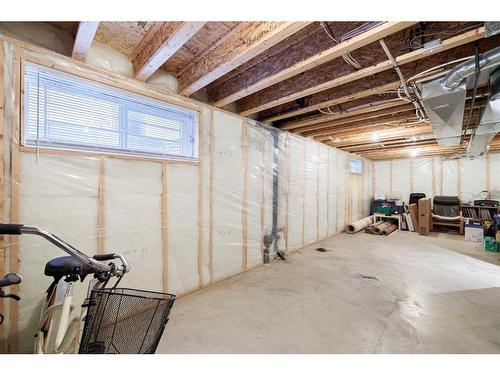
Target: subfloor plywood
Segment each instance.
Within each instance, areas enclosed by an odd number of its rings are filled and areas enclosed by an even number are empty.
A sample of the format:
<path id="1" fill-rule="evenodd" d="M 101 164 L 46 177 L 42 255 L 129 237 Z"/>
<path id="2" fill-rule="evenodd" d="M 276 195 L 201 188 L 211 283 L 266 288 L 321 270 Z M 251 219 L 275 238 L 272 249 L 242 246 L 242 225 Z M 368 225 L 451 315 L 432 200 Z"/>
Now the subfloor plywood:
<path id="1" fill-rule="evenodd" d="M 479 244 L 465 242 L 462 236 L 436 233 L 426 237 L 406 232 L 398 232 L 388 237 L 381 237 L 360 233 L 354 235 L 342 234 L 319 243 L 329 251 L 325 253 L 317 252 L 312 248 L 290 255 L 287 262 L 275 261 L 271 267 L 262 267 L 178 300 L 174 306 L 171 318 L 157 352 L 162 353 L 500 353 L 500 272 L 498 254 L 483 253 Z M 378 279 L 363 278 L 359 275 L 371 276 Z"/>

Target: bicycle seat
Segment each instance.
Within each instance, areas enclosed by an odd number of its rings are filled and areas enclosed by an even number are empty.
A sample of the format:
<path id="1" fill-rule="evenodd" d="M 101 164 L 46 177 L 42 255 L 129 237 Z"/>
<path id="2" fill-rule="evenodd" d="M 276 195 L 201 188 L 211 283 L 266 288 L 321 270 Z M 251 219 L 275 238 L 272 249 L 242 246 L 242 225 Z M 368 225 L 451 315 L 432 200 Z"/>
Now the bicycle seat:
<path id="1" fill-rule="evenodd" d="M 95 272 L 89 265 L 83 264 L 77 259 L 73 258 L 75 257 L 68 256 L 61 257 L 55 258 L 48 262 L 45 266 L 44 275 L 54 277 L 55 280 L 58 281 L 62 278 L 68 276 L 79 276 L 82 281 L 86 276 Z"/>

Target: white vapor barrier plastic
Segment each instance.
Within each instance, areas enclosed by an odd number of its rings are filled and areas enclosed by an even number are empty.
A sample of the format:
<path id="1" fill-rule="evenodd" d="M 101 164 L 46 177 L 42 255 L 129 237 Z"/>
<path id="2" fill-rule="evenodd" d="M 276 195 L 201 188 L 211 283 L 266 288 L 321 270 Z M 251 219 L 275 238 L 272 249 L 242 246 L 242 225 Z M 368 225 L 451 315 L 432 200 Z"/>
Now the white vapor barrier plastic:
<path id="1" fill-rule="evenodd" d="M 347 223 L 367 216 L 372 192 L 372 161 L 362 159 L 363 174 L 352 174 L 349 169 L 351 154 L 190 100 L 151 90 L 145 84 L 128 80 L 122 84 L 115 76 L 40 51 L 17 48 L 0 38 L 0 65 L 5 104 L 0 110 L 4 126 L 2 137 L 4 165 L 2 222 L 17 222 L 42 227 L 56 234 L 86 254 L 121 253 L 130 261 L 131 269 L 119 285 L 139 289 L 168 292 L 183 295 L 273 260 L 277 252 L 295 251 L 341 231 Z M 199 161 L 170 160 L 101 154 L 88 151 L 34 149 L 21 144 L 12 134 L 22 131 L 19 107 L 24 101 L 19 82 L 20 60 L 32 58 L 78 76 L 90 76 L 103 83 L 169 102 L 199 111 Z M 21 273 L 23 280 L 19 287 L 21 302 L 3 301 L 0 308 L 6 319 L 0 331 L 0 351 L 32 352 L 36 325 L 44 293 L 53 279 L 44 275 L 45 264 L 52 259 L 67 255 L 40 237 L 22 235 L 18 238 L 4 236 L 4 262 L 0 262 L 0 276 L 12 271 Z M 81 305 L 91 274 L 82 282 L 75 283 L 74 306 Z"/>
<path id="2" fill-rule="evenodd" d="M 433 170 L 434 166 L 434 158 L 419 158 L 414 160 L 413 165 L 413 192 L 421 193 L 425 193 L 427 197 L 434 196 L 433 188 L 434 184 L 433 179 L 434 174 Z"/>
<path id="3" fill-rule="evenodd" d="M 161 194 L 162 190 L 161 177 L 162 170 L 160 163 L 122 160 L 106 160 L 105 164 L 104 213 L 105 211 L 104 228 L 106 253 L 113 252 L 124 254 L 135 269 L 123 282 L 124 286 L 142 289 L 162 290 L 162 248 L 161 225 Z M 144 261 L 148 259 L 154 259 L 155 261 Z"/>
<path id="4" fill-rule="evenodd" d="M 266 193 L 264 184 L 266 181 L 263 171 L 264 161 L 265 139 L 261 130 L 251 127 L 247 127 L 247 150 L 246 165 L 245 169 L 246 173 L 247 188 L 246 193 L 247 218 L 246 241 L 246 263 L 251 266 L 259 264 L 262 260 L 262 253 L 263 249 L 261 245 L 264 227 L 263 225 L 264 215 L 260 208 L 265 206 Z"/>
<path id="5" fill-rule="evenodd" d="M 20 161 L 19 219 L 21 223 L 49 228 L 70 243 L 89 255 L 95 254 L 97 249 L 98 223 L 97 219 L 98 203 L 99 160 L 95 158 L 70 158 L 58 155 L 40 155 L 37 165 L 35 154 L 22 154 Z M 19 336 L 21 352 L 29 352 L 33 350 L 33 336 L 45 290 L 50 286 L 51 279 L 43 275 L 44 265 L 53 258 L 67 255 L 40 237 L 22 236 L 18 238 L 20 243 L 19 262 L 19 273 L 23 279 L 20 291 L 19 312 Z M 83 299 L 85 295 L 84 285 L 80 283 L 75 286 L 75 298 Z"/>
<path id="6" fill-rule="evenodd" d="M 328 171 L 329 161 L 329 148 L 325 146 L 320 146 L 319 149 L 318 189 L 318 238 L 325 238 L 328 234 L 328 205 L 319 203 L 328 201 L 329 177 Z"/>
<path id="7" fill-rule="evenodd" d="M 499 170 L 500 162 L 500 153 L 495 154 L 489 154 L 489 167 L 487 170 L 488 175 L 490 178 L 490 184 L 489 188 L 491 197 L 494 199 L 500 200 L 500 174 Z"/>
<path id="8" fill-rule="evenodd" d="M 197 246 L 198 240 L 198 170 L 196 166 L 174 164 L 166 166 L 165 193 L 167 202 L 166 223 L 169 233 L 167 238 L 168 258 L 168 269 L 167 274 L 169 291 L 176 293 L 194 289 L 199 285 L 200 281 L 198 274 L 198 250 Z"/>
<path id="9" fill-rule="evenodd" d="M 242 221 L 243 173 L 243 145 L 242 135 L 243 121 L 239 118 L 216 110 L 214 114 L 214 142 L 213 179 L 214 183 L 213 192 L 213 213 L 214 217 L 213 250 L 214 276 L 218 278 L 227 276 L 241 270 L 243 264 L 241 247 L 242 239 Z"/>
<path id="10" fill-rule="evenodd" d="M 460 199 L 464 202 L 471 201 L 478 197 L 481 191 L 486 190 L 486 167 L 485 158 L 477 158 L 472 160 L 466 159 L 460 161 Z"/>
<path id="11" fill-rule="evenodd" d="M 460 196 L 460 189 L 459 184 L 460 180 L 459 171 L 459 160 L 443 160 L 442 167 L 442 194 L 446 196 Z"/>
<path id="12" fill-rule="evenodd" d="M 391 172 L 390 161 L 378 161 L 374 163 L 375 173 L 375 186 L 374 193 L 376 197 L 380 195 L 387 197 L 391 192 Z"/>
<path id="13" fill-rule="evenodd" d="M 318 164 L 319 160 L 318 153 L 318 144 L 310 141 L 306 142 L 304 166 L 305 177 L 304 178 L 304 243 L 310 243 L 317 239 L 318 217 L 318 202 L 317 198 L 318 186 Z"/>
<path id="14" fill-rule="evenodd" d="M 328 153 L 328 157 L 327 164 L 329 181 L 328 182 L 328 194 L 327 199 L 330 204 L 327 204 L 328 234 L 332 234 L 337 233 L 338 205 L 338 182 L 339 180 L 337 170 L 338 172 L 337 165 L 338 153 L 334 148 L 329 148 Z"/>
<path id="15" fill-rule="evenodd" d="M 340 232 L 344 228 L 346 221 L 347 209 L 346 211 L 347 201 L 347 191 L 346 186 L 348 181 L 346 177 L 348 174 L 347 168 L 348 164 L 347 158 L 345 153 L 338 151 L 337 154 L 337 184 L 338 188 L 337 193 L 337 217 L 336 221 L 337 227 L 337 232 Z"/>
<path id="16" fill-rule="evenodd" d="M 389 196 L 403 192 L 403 201 L 408 202 L 405 198 L 405 193 L 425 193 L 427 197 L 433 197 L 437 195 L 457 196 L 464 204 L 474 199 L 484 199 L 488 194 L 481 191 L 487 190 L 492 199 L 500 199 L 500 179 L 498 171 L 500 170 L 500 153 L 491 153 L 486 156 L 469 159 L 449 159 L 440 156 L 410 159 L 399 159 L 387 161 L 374 161 L 375 171 L 375 183 L 378 188 L 377 192 Z M 388 166 L 392 168 L 392 173 L 388 174 L 384 171 Z M 412 171 L 411 175 L 405 170 Z M 392 185 L 392 192 L 388 187 Z"/>
<path id="17" fill-rule="evenodd" d="M 293 136 L 289 136 L 289 146 L 290 152 L 288 158 L 288 174 L 287 215 L 288 215 L 286 228 L 287 232 L 287 237 L 288 249 L 296 249 L 305 243 L 303 236 L 304 202 L 304 197 L 303 192 L 305 177 L 304 159 L 305 141 L 299 137 Z"/>
<path id="18" fill-rule="evenodd" d="M 410 171 L 411 165 L 409 160 L 393 160 L 392 163 L 392 173 L 393 177 L 392 186 L 392 190 L 389 195 L 401 199 L 405 202 L 409 202 L 409 195 L 411 191 Z"/>

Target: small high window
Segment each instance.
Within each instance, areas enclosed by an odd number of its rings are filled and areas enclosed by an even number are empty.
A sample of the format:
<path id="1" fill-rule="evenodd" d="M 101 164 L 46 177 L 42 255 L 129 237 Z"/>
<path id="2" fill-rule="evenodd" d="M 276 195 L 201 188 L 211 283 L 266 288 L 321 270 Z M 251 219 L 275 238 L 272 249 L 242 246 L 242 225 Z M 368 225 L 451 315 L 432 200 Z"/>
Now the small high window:
<path id="1" fill-rule="evenodd" d="M 193 111 L 110 87 L 44 67 L 27 63 L 24 72 L 24 145 L 45 148 L 94 151 L 98 152 L 191 160 L 198 159 L 198 113 Z"/>

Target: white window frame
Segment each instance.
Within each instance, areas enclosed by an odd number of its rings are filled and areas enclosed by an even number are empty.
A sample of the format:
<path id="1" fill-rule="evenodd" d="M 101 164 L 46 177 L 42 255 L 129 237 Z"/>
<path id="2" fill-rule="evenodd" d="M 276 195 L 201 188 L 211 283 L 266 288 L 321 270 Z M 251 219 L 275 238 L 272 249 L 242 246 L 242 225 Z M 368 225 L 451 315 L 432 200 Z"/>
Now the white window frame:
<path id="1" fill-rule="evenodd" d="M 159 100 L 150 96 L 128 91 L 125 89 L 119 88 L 114 85 L 95 81 L 91 79 L 57 69 L 51 68 L 41 64 L 28 61 L 23 61 L 21 75 L 22 76 L 21 85 L 22 95 L 20 144 L 26 148 L 41 150 L 54 150 L 67 151 L 79 153 L 106 154 L 119 156 L 127 158 L 139 158 L 195 162 L 199 161 L 200 155 L 199 135 L 200 133 L 200 111 L 196 109 L 170 103 L 172 102 Z M 26 129 L 28 125 L 28 109 L 25 74 L 27 67 L 32 67 L 57 74 L 71 80 L 76 84 L 80 83 L 91 86 L 96 89 L 100 88 L 107 93 L 114 92 L 118 98 L 118 102 L 122 101 L 126 101 L 128 110 L 135 109 L 147 115 L 155 115 L 156 108 L 159 112 L 171 111 L 175 111 L 194 117 L 190 124 L 189 135 L 193 137 L 192 144 L 188 146 L 192 150 L 193 156 L 180 155 L 164 153 L 138 151 L 124 148 L 120 140 L 120 148 L 95 146 L 84 144 L 71 144 L 59 142 L 48 143 L 35 141 L 27 138 L 27 133 Z M 187 138 L 182 137 L 181 147 L 186 147 L 185 143 Z M 120 127 L 123 126 L 123 119 L 119 119 Z M 154 109 L 149 111 L 143 111 L 148 107 Z"/>

